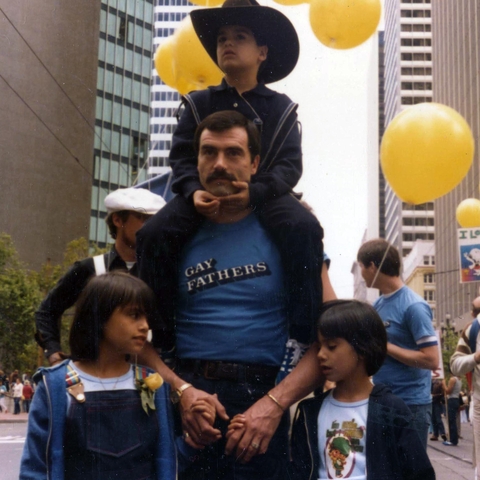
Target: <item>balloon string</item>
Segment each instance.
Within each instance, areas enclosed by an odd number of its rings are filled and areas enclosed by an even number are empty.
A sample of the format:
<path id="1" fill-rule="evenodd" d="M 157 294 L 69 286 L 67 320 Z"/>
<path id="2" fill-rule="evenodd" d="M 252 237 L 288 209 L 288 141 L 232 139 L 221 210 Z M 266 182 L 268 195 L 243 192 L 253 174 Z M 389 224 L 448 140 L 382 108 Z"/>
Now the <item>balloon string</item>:
<path id="1" fill-rule="evenodd" d="M 389 242 L 386 250 L 380 263 L 371 285 L 371 288 L 376 288 L 375 285 L 375 283 L 380 272 L 387 255 L 388 252 L 391 246 L 391 245 Z"/>

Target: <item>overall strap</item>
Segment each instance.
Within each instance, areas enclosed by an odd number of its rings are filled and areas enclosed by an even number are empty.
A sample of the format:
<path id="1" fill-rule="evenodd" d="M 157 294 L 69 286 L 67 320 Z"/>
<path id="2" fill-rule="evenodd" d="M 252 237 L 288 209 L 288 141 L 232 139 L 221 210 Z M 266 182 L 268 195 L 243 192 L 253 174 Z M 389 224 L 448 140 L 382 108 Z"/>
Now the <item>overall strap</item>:
<path id="1" fill-rule="evenodd" d="M 76 372 L 68 363 L 66 367 L 67 371 L 65 378 L 66 387 L 68 392 L 73 398 L 80 403 L 83 403 L 85 400 L 84 387 L 82 382 L 77 372 Z"/>
<path id="2" fill-rule="evenodd" d="M 139 380 L 137 381 L 143 380 L 149 376 L 148 371 L 146 367 L 142 366 L 135 365 L 135 380 Z"/>
<path id="3" fill-rule="evenodd" d="M 97 276 L 102 275 L 106 273 L 106 269 L 104 253 L 93 257 L 94 265 L 95 269 L 95 273 Z"/>

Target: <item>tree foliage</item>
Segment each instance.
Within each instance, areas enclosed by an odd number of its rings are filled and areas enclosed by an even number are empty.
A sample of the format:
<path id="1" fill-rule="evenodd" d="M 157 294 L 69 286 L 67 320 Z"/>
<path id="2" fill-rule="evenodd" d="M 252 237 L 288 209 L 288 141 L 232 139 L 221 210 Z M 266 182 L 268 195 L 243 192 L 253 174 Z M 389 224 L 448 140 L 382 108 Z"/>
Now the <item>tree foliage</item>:
<path id="1" fill-rule="evenodd" d="M 34 339 L 35 325 L 34 314 L 41 301 L 74 262 L 89 256 L 89 251 L 94 254 L 102 253 L 108 249 L 100 249 L 97 245 L 90 246 L 85 238 L 73 240 L 67 245 L 63 262 L 57 266 L 48 261 L 37 272 L 28 270 L 19 259 L 12 240 L 8 234 L 0 234 L 0 368 L 7 372 L 17 369 L 21 372 L 34 372 L 42 360 L 39 356 L 39 350 Z M 62 339 L 66 339 L 72 316 L 67 313 L 62 320 Z"/>
<path id="2" fill-rule="evenodd" d="M 41 294 L 35 277 L 20 261 L 10 236 L 0 233 L 0 358 L 4 369 L 10 371 L 15 368 L 24 371 L 33 371 L 36 365 L 30 356 L 26 357 L 27 352 L 32 350 L 34 330 L 34 313 L 41 299 Z"/>

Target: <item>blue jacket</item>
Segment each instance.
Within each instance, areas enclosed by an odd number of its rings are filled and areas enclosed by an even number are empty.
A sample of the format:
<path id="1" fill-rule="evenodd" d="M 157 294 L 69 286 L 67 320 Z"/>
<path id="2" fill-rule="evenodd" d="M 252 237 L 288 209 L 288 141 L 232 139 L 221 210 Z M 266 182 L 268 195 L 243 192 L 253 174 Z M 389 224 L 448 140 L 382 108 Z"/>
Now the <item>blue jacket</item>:
<path id="1" fill-rule="evenodd" d="M 214 112 L 229 110 L 237 111 L 256 123 L 261 132 L 261 159 L 258 171 L 249 186 L 250 200 L 252 206 L 260 207 L 270 199 L 289 193 L 297 183 L 302 173 L 302 160 L 301 141 L 296 112 L 297 106 L 286 95 L 278 93 L 260 84 L 253 89 L 240 95 L 235 88 L 231 87 L 223 80 L 220 85 L 192 93 L 184 97 L 185 107 L 173 136 L 169 160 L 172 167 L 175 180 L 171 189 L 176 193 L 181 193 L 185 198 L 189 198 L 195 190 L 203 189 L 198 178 L 197 159 L 193 144 L 194 133 L 199 122 Z"/>
<path id="2" fill-rule="evenodd" d="M 34 376 L 37 387 L 29 413 L 27 437 L 21 461 L 20 480 L 64 480 L 64 470 L 63 441 L 67 409 L 67 394 L 65 381 L 67 361 L 51 368 L 41 368 Z M 177 464 L 174 437 L 173 419 L 169 397 L 169 386 L 165 384 L 155 392 L 155 400 L 156 410 L 159 426 L 158 452 L 156 460 L 157 478 L 163 480 L 175 480 L 177 476 Z"/>
<path id="3" fill-rule="evenodd" d="M 416 431 L 408 427 L 412 416 L 404 401 L 392 394 L 388 387 L 378 383 L 373 389 L 369 397 L 367 423 L 366 452 L 366 469 L 369 480 L 435 480 L 435 473 L 426 452 Z M 304 400 L 299 404 L 296 414 L 292 432 L 292 468 L 289 478 L 297 480 L 318 479 L 320 460 L 318 444 L 318 417 L 322 403 L 329 392 L 325 392 L 321 397 Z"/>

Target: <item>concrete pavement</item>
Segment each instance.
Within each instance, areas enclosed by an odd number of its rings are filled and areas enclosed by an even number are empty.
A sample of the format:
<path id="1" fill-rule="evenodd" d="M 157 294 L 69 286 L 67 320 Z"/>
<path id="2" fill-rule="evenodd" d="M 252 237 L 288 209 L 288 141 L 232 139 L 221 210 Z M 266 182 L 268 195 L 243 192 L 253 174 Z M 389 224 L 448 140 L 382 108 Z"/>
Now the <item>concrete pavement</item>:
<path id="1" fill-rule="evenodd" d="M 442 440 L 434 441 L 430 440 L 431 435 L 429 435 L 428 445 L 428 449 L 432 449 L 472 465 L 473 445 L 473 427 L 468 423 L 461 423 L 461 437 L 457 446 L 447 446 L 443 445 Z"/>

